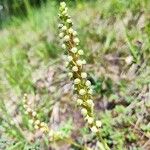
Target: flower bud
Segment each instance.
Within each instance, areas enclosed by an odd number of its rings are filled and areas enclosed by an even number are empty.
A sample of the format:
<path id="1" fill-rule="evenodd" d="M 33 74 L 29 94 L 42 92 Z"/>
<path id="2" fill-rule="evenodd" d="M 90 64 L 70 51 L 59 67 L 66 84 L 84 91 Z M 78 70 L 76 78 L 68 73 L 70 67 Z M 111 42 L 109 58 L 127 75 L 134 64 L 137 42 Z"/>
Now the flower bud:
<path id="1" fill-rule="evenodd" d="M 87 73 L 83 72 L 82 71 L 81 76 L 83 79 L 87 78 Z"/>
<path id="2" fill-rule="evenodd" d="M 90 99 L 89 98 L 86 102 L 88 106 L 89 106 L 93 107 L 94 105 L 93 101 Z"/>
<path id="3" fill-rule="evenodd" d="M 68 7 L 67 9 L 66 7 L 62 13 L 62 15 L 66 16 L 67 14 Z"/>
<path id="4" fill-rule="evenodd" d="M 81 114 L 84 116 L 88 115 L 87 114 L 87 110 L 84 108 L 81 109 Z"/>
<path id="5" fill-rule="evenodd" d="M 91 88 L 90 90 L 89 88 L 88 93 L 92 95 L 93 94 L 93 90 Z"/>
<path id="6" fill-rule="evenodd" d="M 68 75 L 71 79 L 73 77 L 73 73 L 71 72 L 69 72 Z"/>
<path id="7" fill-rule="evenodd" d="M 65 8 L 66 7 L 66 3 L 65 2 L 61 2 L 60 5 L 61 8 Z"/>
<path id="8" fill-rule="evenodd" d="M 73 31 L 73 36 L 77 36 L 77 32 L 75 31 Z"/>
<path id="9" fill-rule="evenodd" d="M 94 121 L 95 120 L 91 117 L 88 117 L 87 120 L 89 124 L 92 124 Z"/>
<path id="10" fill-rule="evenodd" d="M 64 38 L 64 41 L 67 42 L 70 40 L 69 34 L 68 36 L 67 34 Z"/>
<path id="11" fill-rule="evenodd" d="M 62 31 L 66 31 L 67 29 L 66 25 L 65 27 L 64 25 L 61 29 Z"/>
<path id="12" fill-rule="evenodd" d="M 76 42 L 74 43 L 78 45 L 80 41 L 79 40 L 78 38 L 74 38 L 73 41 Z"/>
<path id="13" fill-rule="evenodd" d="M 38 127 L 40 126 L 36 125 L 34 127 L 36 130 L 40 128 Z"/>
<path id="14" fill-rule="evenodd" d="M 35 123 L 35 124 L 39 125 L 37 124 L 40 124 L 40 120 L 36 120 Z"/>
<path id="15" fill-rule="evenodd" d="M 77 52 L 77 48 L 75 47 L 74 46 L 71 50 L 72 53 L 76 53 Z"/>
<path id="16" fill-rule="evenodd" d="M 72 69 L 75 73 L 76 72 L 78 71 L 78 67 L 77 66 L 73 66 Z"/>
<path id="17" fill-rule="evenodd" d="M 65 49 L 66 49 L 66 45 L 64 44 L 62 44 L 62 48 Z"/>
<path id="18" fill-rule="evenodd" d="M 102 126 L 102 122 L 98 120 L 97 122 L 96 120 L 96 125 L 97 127 L 101 127 Z"/>
<path id="19" fill-rule="evenodd" d="M 86 60 L 82 60 L 83 65 L 87 64 L 86 63 Z"/>
<path id="20" fill-rule="evenodd" d="M 80 89 L 79 94 L 83 96 L 84 94 L 85 96 L 86 92 L 84 89 Z"/>
<path id="21" fill-rule="evenodd" d="M 83 100 L 79 99 L 77 99 L 77 103 L 78 105 L 82 105 L 83 104 Z"/>
<path id="22" fill-rule="evenodd" d="M 67 19 L 67 23 L 72 23 L 72 20 L 71 19 Z"/>
<path id="23" fill-rule="evenodd" d="M 32 110 L 31 108 L 27 108 L 27 112 L 29 113 L 33 111 Z"/>
<path id="24" fill-rule="evenodd" d="M 79 50 L 78 53 L 79 55 L 83 55 L 84 54 L 83 50 Z"/>
<path id="25" fill-rule="evenodd" d="M 34 117 L 38 114 L 34 111 L 32 113 L 33 118 Z"/>
<path id="26" fill-rule="evenodd" d="M 72 56 L 68 56 L 68 60 L 70 63 L 73 59 L 73 57 Z"/>
<path id="27" fill-rule="evenodd" d="M 93 126 L 91 129 L 92 132 L 94 133 L 98 132 L 98 130 L 96 126 Z"/>
<path id="28" fill-rule="evenodd" d="M 63 26 L 63 24 L 58 24 L 58 28 L 62 28 Z"/>
<path id="29" fill-rule="evenodd" d="M 54 131 L 52 130 L 50 130 L 48 134 L 49 137 L 52 137 L 54 135 Z"/>
<path id="30" fill-rule="evenodd" d="M 71 28 L 69 28 L 68 32 L 71 34 L 75 31 Z"/>
<path id="31" fill-rule="evenodd" d="M 23 99 L 23 103 L 26 103 L 27 101 L 27 99 Z"/>
<path id="32" fill-rule="evenodd" d="M 74 80 L 74 84 L 78 84 L 82 81 L 78 78 L 77 78 Z"/>
<path id="33" fill-rule="evenodd" d="M 82 66 L 82 60 L 77 60 L 76 62 L 78 66 Z"/>
<path id="34" fill-rule="evenodd" d="M 48 125 L 44 122 L 41 122 L 40 125 L 42 126 L 46 126 Z"/>
<path id="35" fill-rule="evenodd" d="M 59 35 L 60 38 L 63 38 L 64 37 L 64 33 L 62 31 Z"/>
<path id="36" fill-rule="evenodd" d="M 126 61 L 127 65 L 130 65 L 133 61 L 133 57 L 131 56 L 129 56 L 125 58 L 125 63 Z"/>
<path id="37" fill-rule="evenodd" d="M 44 127 L 42 127 L 39 129 L 43 132 L 47 132 L 48 130 L 48 128 Z"/>
<path id="38" fill-rule="evenodd" d="M 65 67 L 68 67 L 69 63 L 70 62 L 65 62 Z"/>
<path id="39" fill-rule="evenodd" d="M 90 87 L 91 85 L 91 83 L 88 79 L 85 84 L 86 84 L 87 87 Z"/>

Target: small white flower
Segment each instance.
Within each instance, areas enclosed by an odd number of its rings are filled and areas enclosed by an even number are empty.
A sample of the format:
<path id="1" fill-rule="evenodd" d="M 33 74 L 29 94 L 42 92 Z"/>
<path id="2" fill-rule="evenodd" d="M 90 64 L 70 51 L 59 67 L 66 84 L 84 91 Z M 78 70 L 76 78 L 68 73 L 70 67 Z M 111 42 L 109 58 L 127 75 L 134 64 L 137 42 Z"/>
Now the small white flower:
<path id="1" fill-rule="evenodd" d="M 89 88 L 88 93 L 92 95 L 93 94 L 93 90 L 91 88 L 90 90 Z"/>
<path id="2" fill-rule="evenodd" d="M 38 127 L 40 126 L 36 125 L 34 127 L 36 130 L 40 128 Z"/>
<path id="3" fill-rule="evenodd" d="M 76 62 L 78 66 L 82 66 L 82 60 L 77 60 Z"/>
<path id="4" fill-rule="evenodd" d="M 58 28 L 62 28 L 63 26 L 63 24 L 58 24 Z"/>
<path id="5" fill-rule="evenodd" d="M 89 124 L 92 124 L 94 121 L 95 120 L 91 117 L 88 117 L 87 120 Z"/>
<path id="6" fill-rule="evenodd" d="M 33 111 L 32 110 L 31 108 L 27 108 L 27 111 L 28 113 Z"/>
<path id="7" fill-rule="evenodd" d="M 65 49 L 66 49 L 66 45 L 64 44 L 62 44 L 62 48 Z"/>
<path id="8" fill-rule="evenodd" d="M 79 40 L 78 38 L 74 38 L 73 41 L 78 45 L 80 41 Z"/>
<path id="9" fill-rule="evenodd" d="M 83 89 L 80 89 L 79 94 L 81 95 L 85 95 L 86 93 L 87 92 Z"/>
<path id="10" fill-rule="evenodd" d="M 41 122 L 40 125 L 42 126 L 46 126 L 48 125 L 44 122 Z"/>
<path id="11" fill-rule="evenodd" d="M 61 29 L 62 31 L 66 31 L 67 29 L 66 25 L 65 27 L 64 25 Z"/>
<path id="12" fill-rule="evenodd" d="M 72 20 L 71 19 L 67 19 L 67 23 L 72 23 Z"/>
<path id="13" fill-rule="evenodd" d="M 83 100 L 79 99 L 77 99 L 77 103 L 78 105 L 82 105 L 83 104 Z"/>
<path id="14" fill-rule="evenodd" d="M 23 99 L 23 103 L 26 103 L 28 101 L 25 99 Z"/>
<path id="15" fill-rule="evenodd" d="M 91 83 L 88 79 L 85 84 L 86 84 L 87 87 L 90 87 L 91 85 Z"/>
<path id="16" fill-rule="evenodd" d="M 77 32 L 75 31 L 73 31 L 73 36 L 77 36 Z"/>
<path id="17" fill-rule="evenodd" d="M 37 124 L 40 124 L 40 120 L 36 120 L 35 123 L 35 124 L 39 125 Z"/>
<path id="18" fill-rule="evenodd" d="M 63 9 L 64 8 L 66 7 L 66 3 L 65 2 L 61 2 L 60 5 Z"/>
<path id="19" fill-rule="evenodd" d="M 44 132 L 48 131 L 47 127 L 44 127 L 40 128 L 41 131 Z"/>
<path id="20" fill-rule="evenodd" d="M 83 79 L 87 78 L 87 73 L 83 72 L 82 71 L 81 76 Z"/>
<path id="21" fill-rule="evenodd" d="M 91 129 L 92 132 L 94 133 L 98 132 L 98 130 L 96 126 L 93 126 Z"/>
<path id="22" fill-rule="evenodd" d="M 77 48 L 75 47 L 74 46 L 71 50 L 72 53 L 76 53 L 77 52 Z"/>
<path id="23" fill-rule="evenodd" d="M 79 55 L 83 55 L 84 54 L 83 50 L 79 50 L 78 53 Z"/>
<path id="24" fill-rule="evenodd" d="M 61 14 L 66 16 L 67 14 L 68 8 L 67 7 L 61 10 L 62 11 Z"/>
<path id="25" fill-rule="evenodd" d="M 68 75 L 71 79 L 73 77 L 73 73 L 71 72 L 69 72 Z"/>
<path id="26" fill-rule="evenodd" d="M 84 116 L 88 115 L 87 114 L 87 110 L 84 108 L 81 109 L 81 114 Z"/>
<path id="27" fill-rule="evenodd" d="M 38 114 L 34 111 L 32 113 L 33 118 L 34 117 Z"/>
<path id="28" fill-rule="evenodd" d="M 82 81 L 78 78 L 77 78 L 74 80 L 74 84 L 78 84 Z"/>
<path id="29" fill-rule="evenodd" d="M 125 58 L 125 61 L 128 65 L 132 63 L 133 61 L 133 57 L 131 56 L 129 56 Z"/>
<path id="30" fill-rule="evenodd" d="M 74 84 L 73 86 L 72 84 L 72 89 L 76 91 L 77 89 Z"/>
<path id="31" fill-rule="evenodd" d="M 101 127 L 102 125 L 102 123 L 99 119 L 97 122 L 96 120 L 96 125 L 97 127 Z"/>
<path id="32" fill-rule="evenodd" d="M 93 101 L 90 99 L 89 99 L 86 101 L 89 106 L 93 107 L 94 105 Z"/>
<path id="33" fill-rule="evenodd" d="M 69 63 L 70 62 L 65 62 L 65 67 L 68 67 Z"/>
<path id="34" fill-rule="evenodd" d="M 70 63 L 73 59 L 73 57 L 72 56 L 68 56 L 68 60 Z"/>
<path id="35" fill-rule="evenodd" d="M 72 69 L 75 73 L 76 72 L 78 71 L 78 67 L 77 66 L 73 66 Z"/>
<path id="36" fill-rule="evenodd" d="M 54 135 L 54 131 L 52 130 L 50 130 L 48 134 L 49 137 L 52 137 Z"/>
<path id="37" fill-rule="evenodd" d="M 70 40 L 69 34 L 68 36 L 67 34 L 64 38 L 64 41 L 67 42 Z"/>
<path id="38" fill-rule="evenodd" d="M 72 28 L 69 28 L 68 31 L 71 35 L 74 31 Z"/>
<path id="39" fill-rule="evenodd" d="M 62 38 L 64 37 L 64 33 L 62 31 L 60 34 L 59 32 L 59 37 Z"/>
<path id="40" fill-rule="evenodd" d="M 86 63 L 86 60 L 82 60 L 82 62 L 85 66 Z"/>

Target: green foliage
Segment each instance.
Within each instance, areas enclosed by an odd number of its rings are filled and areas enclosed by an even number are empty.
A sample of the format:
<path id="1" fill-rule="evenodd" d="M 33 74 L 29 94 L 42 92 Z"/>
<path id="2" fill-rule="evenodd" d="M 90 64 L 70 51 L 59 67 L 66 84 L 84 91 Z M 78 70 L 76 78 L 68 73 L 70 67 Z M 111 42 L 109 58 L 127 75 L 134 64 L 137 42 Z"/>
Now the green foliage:
<path id="1" fill-rule="evenodd" d="M 8 12 L 9 15 L 21 13 L 23 14 L 27 13 L 28 10 L 32 8 L 30 8 L 31 4 L 33 6 L 38 6 L 45 2 L 47 0 L 30 0 L 32 1 L 26 0 L 21 0 L 23 1 L 17 0 L 1 0 L 1 3 L 0 3 L 4 8 L 4 10 L 3 10 L 6 15 L 7 15 Z"/>
<path id="2" fill-rule="evenodd" d="M 109 78 L 107 78 L 102 76 L 101 78 L 95 81 L 94 89 L 96 93 L 97 91 L 98 94 L 102 94 L 100 95 L 105 96 L 103 95 L 108 96 L 113 93 L 113 88 L 112 90 L 113 86 L 112 88 L 113 84 L 112 86 L 112 80 Z"/>
<path id="3" fill-rule="evenodd" d="M 8 63 L 4 65 L 4 68 L 6 73 L 6 77 L 10 84 L 11 85 L 14 87 L 16 87 L 16 89 L 24 91 L 30 91 L 32 88 L 32 83 L 30 79 L 31 78 L 30 73 L 30 68 L 28 64 L 27 59 L 26 53 L 20 50 L 19 52 L 17 49 L 13 49 L 15 50 L 12 50 L 12 54 L 10 59 L 9 57 L 9 61 Z"/>

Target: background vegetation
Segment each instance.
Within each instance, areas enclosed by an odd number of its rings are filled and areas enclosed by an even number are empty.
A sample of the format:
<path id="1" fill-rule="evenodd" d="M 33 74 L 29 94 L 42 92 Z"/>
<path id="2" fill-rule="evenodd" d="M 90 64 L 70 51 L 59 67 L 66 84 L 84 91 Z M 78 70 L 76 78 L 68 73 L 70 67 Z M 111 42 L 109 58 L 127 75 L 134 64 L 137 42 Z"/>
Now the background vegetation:
<path id="1" fill-rule="evenodd" d="M 58 149 L 63 150 L 92 148 L 90 149 L 100 149 L 98 143 L 93 135 L 87 129 L 85 124 L 73 98 L 72 84 L 67 77 L 67 70 L 64 64 L 64 57 L 65 53 L 59 44 L 57 24 L 58 25 L 58 1 L 45 0 L 45 1 L 36 0 L 32 1 L 24 0 L 0 0 L 0 23 L 1 27 L 0 34 L 0 127 L 0 150 L 39 150 Z M 74 21 L 74 25 L 79 35 L 81 42 L 81 46 L 84 50 L 86 55 L 87 64 L 85 69 L 89 73 L 89 77 L 95 90 L 94 99 L 96 113 L 98 118 L 101 118 L 102 124 L 102 135 L 106 140 L 112 150 L 150 150 L 150 20 L 150 0 L 104 0 L 80 1 L 66 1 L 69 6 L 69 11 Z M 25 113 L 22 105 L 22 99 L 24 92 L 29 95 L 31 105 L 38 113 L 39 119 L 46 122 L 52 129 L 57 130 L 74 141 L 70 144 L 66 143 L 63 138 L 54 144 L 48 144 L 46 137 L 42 137 L 41 133 L 33 129 L 32 125 L 28 122 L 29 118 Z"/>

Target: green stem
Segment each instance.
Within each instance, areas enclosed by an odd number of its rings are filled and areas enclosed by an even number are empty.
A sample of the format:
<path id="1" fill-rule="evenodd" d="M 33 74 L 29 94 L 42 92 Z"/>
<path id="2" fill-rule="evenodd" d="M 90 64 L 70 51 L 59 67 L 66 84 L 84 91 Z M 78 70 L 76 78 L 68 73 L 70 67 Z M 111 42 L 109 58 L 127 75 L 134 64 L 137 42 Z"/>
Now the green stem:
<path id="1" fill-rule="evenodd" d="M 100 132 L 99 132 L 96 134 L 98 139 L 99 139 L 99 143 L 100 141 L 103 146 L 104 150 L 110 150 L 109 146 L 108 145 L 105 140 L 104 140 L 100 134 Z"/>

